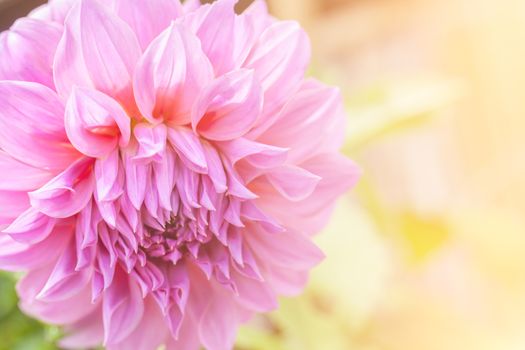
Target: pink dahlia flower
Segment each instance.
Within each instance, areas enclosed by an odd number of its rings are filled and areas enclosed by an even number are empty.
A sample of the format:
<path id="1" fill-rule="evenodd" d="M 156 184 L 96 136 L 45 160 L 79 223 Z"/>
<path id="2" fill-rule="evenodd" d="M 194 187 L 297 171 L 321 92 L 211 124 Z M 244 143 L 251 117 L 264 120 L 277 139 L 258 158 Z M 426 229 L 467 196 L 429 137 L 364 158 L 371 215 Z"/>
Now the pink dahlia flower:
<path id="1" fill-rule="evenodd" d="M 41 320 L 64 327 L 63 348 L 84 348 L 102 344 L 109 349 L 156 349 L 160 344 L 170 349 L 228 349 L 233 346 L 237 327 L 255 313 L 276 309 L 276 296 L 297 294 L 305 286 L 308 271 L 324 257 L 309 238 L 324 225 L 337 197 L 354 185 L 359 173 L 350 161 L 338 153 L 343 138 L 344 116 L 338 90 L 304 77 L 310 54 L 308 37 L 295 22 L 278 21 L 268 15 L 264 3 L 259 1 L 239 16 L 234 11 L 235 0 L 222 0 L 202 7 L 196 0 L 182 4 L 175 0 L 54 0 L 17 22 L 0 36 L 0 165 L 0 269 L 26 272 L 17 287 L 23 311 Z"/>

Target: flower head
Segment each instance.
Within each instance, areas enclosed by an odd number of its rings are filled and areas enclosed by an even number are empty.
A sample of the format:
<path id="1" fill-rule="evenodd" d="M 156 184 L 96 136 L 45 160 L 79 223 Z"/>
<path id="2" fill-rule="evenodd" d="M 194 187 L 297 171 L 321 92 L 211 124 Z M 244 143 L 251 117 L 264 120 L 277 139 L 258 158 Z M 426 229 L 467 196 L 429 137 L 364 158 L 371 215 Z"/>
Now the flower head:
<path id="1" fill-rule="evenodd" d="M 234 14 L 234 0 L 220 0 L 210 5 L 172 0 L 53 0 L 0 34 L 0 181 L 0 269 L 27 272 L 18 286 L 22 310 L 46 322 L 64 326 L 66 334 L 62 347 L 81 348 L 103 344 L 109 349 L 154 349 L 163 344 L 169 349 L 231 349 L 237 327 L 254 313 L 275 309 L 277 296 L 298 294 L 306 282 L 308 271 L 323 258 L 309 237 L 324 226 L 336 198 L 357 180 L 356 166 L 338 153 L 343 137 L 344 116 L 338 91 L 311 79 L 304 79 L 310 51 L 308 38 L 295 22 L 278 21 L 269 16 L 262 1 L 258 1 L 241 15 Z"/>

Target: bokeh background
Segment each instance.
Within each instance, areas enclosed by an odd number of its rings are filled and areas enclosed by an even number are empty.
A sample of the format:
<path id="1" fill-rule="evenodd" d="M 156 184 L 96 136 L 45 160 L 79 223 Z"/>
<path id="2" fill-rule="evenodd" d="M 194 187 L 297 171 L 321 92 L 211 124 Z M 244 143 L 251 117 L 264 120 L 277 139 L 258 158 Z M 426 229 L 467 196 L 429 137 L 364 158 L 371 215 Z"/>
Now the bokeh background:
<path id="1" fill-rule="evenodd" d="M 525 0 L 269 0 L 270 10 L 277 18 L 298 20 L 311 36 L 314 53 L 311 74 L 328 83 L 341 86 L 348 112 L 348 136 L 344 151 L 362 166 L 364 175 L 356 190 L 343 197 L 329 227 L 316 238 L 327 254 L 327 260 L 312 273 L 311 283 L 304 295 L 294 299 L 283 299 L 277 312 L 259 317 L 240 331 L 237 349 L 252 350 L 520 350 L 525 349 L 525 153 Z M 58 330 L 27 319 L 17 311 L 13 286 L 16 276 L 3 275 L 0 279 L 0 349 L 55 349 L 54 340 L 61 334 Z M 0 29 L 6 29 L 15 18 L 43 1 L 19 0 L 0 0 Z"/>

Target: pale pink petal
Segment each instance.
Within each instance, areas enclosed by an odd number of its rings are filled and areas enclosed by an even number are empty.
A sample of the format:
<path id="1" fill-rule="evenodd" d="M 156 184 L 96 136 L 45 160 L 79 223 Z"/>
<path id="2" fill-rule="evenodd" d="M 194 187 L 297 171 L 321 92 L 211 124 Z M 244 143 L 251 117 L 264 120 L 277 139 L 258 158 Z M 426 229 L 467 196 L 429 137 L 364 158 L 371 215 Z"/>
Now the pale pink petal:
<path id="1" fill-rule="evenodd" d="M 136 328 L 139 324 L 144 312 L 144 305 L 140 290 L 137 284 L 128 277 L 121 269 L 117 269 L 113 282 L 104 294 L 103 303 L 103 319 L 105 335 L 104 340 L 104 345 L 118 344 L 129 336 Z"/>
<path id="2" fill-rule="evenodd" d="M 309 274 L 308 270 L 297 269 L 299 270 L 289 269 L 279 265 L 275 265 L 268 261 L 266 261 L 261 264 L 262 273 L 267 282 L 276 293 L 283 296 L 292 297 L 300 295 L 303 291 L 308 282 Z"/>
<path id="3" fill-rule="evenodd" d="M 71 325 L 68 325 L 65 331 L 66 334 L 64 338 L 60 339 L 59 344 L 60 347 L 66 349 L 78 349 L 95 348 L 103 342 L 103 337 L 104 331 L 100 320 L 102 317 L 101 307 L 86 317 Z"/>
<path id="4" fill-rule="evenodd" d="M 94 179 L 92 175 L 92 166 L 93 160 L 85 158 L 74 163 L 67 169 L 38 190 L 29 193 L 31 205 L 50 217 L 61 218 L 66 218 L 76 214 L 82 210 L 87 204 L 91 198 L 94 188 Z"/>
<path id="5" fill-rule="evenodd" d="M 15 241 L 8 235 L 4 235 L 0 236 L 0 266 L 3 270 L 14 271 L 20 271 L 34 269 L 54 261 L 63 250 L 68 242 L 68 238 L 72 235 L 72 226 L 56 226 L 53 232 L 48 238 L 36 244 L 32 245 L 23 244 Z"/>
<path id="6" fill-rule="evenodd" d="M 65 114 L 65 126 L 68 137 L 75 148 L 84 154 L 93 157 L 102 157 L 106 156 L 118 145 L 126 147 L 130 139 L 130 119 L 120 105 L 110 97 L 101 92 L 95 90 L 84 88 L 74 88 L 68 101 Z"/>
<path id="7" fill-rule="evenodd" d="M 194 11 L 198 9 L 201 5 L 201 1 L 199 0 L 187 0 L 183 2 L 183 9 L 185 13 L 193 12 Z"/>
<path id="8" fill-rule="evenodd" d="M 194 130 L 204 137 L 213 140 L 229 140 L 243 135 L 247 133 L 257 120 L 261 111 L 263 101 L 261 88 L 254 75 L 253 71 L 242 69 L 224 75 L 216 80 L 202 91 L 192 111 L 192 125 Z"/>
<path id="9" fill-rule="evenodd" d="M 91 303 L 90 292 L 90 288 L 84 288 L 81 292 L 66 300 L 62 300 L 57 302 L 44 302 L 37 300 L 28 300 L 22 299 L 19 305 L 22 311 L 29 315 L 39 319 L 44 322 L 59 325 L 65 325 L 77 322 L 84 318 L 96 310 L 100 306 L 97 304 Z M 25 287 L 23 283 L 17 286 L 18 294 Z M 25 284 L 30 283 L 28 279 L 29 275 L 21 281 L 27 281 Z"/>
<path id="10" fill-rule="evenodd" d="M 135 0 L 114 0 L 114 5 L 117 13 L 122 19 L 128 23 L 135 33 L 144 51 L 154 38 L 155 38 L 176 19 L 183 14 L 183 8 L 179 1 L 175 0 L 157 0 L 153 1 Z"/>
<path id="11" fill-rule="evenodd" d="M 268 180 L 281 195 L 291 201 L 300 201 L 310 196 L 322 178 L 302 168 L 289 165 L 283 165 L 270 171 L 265 175 Z"/>
<path id="12" fill-rule="evenodd" d="M 144 200 L 145 196 L 146 187 L 148 179 L 148 174 L 150 170 L 150 165 L 144 166 L 143 164 L 139 164 L 133 160 L 134 154 L 126 153 L 124 156 L 124 162 L 126 178 L 126 184 L 127 194 L 131 202 L 136 209 L 139 211 Z"/>
<path id="13" fill-rule="evenodd" d="M 281 164 L 288 158 L 288 149 L 256 142 L 241 137 L 225 142 L 217 142 L 216 144 L 226 155 L 230 161 L 234 164 L 241 160 L 245 160 L 253 166 L 260 168 L 270 168 Z"/>
<path id="14" fill-rule="evenodd" d="M 238 293 L 236 300 L 245 307 L 258 312 L 268 312 L 277 308 L 278 306 L 276 295 L 272 289 L 266 283 L 245 277 L 233 269 L 232 274 L 232 281 L 235 283 Z"/>
<path id="15" fill-rule="evenodd" d="M 255 75 L 260 82 L 264 91 L 264 118 L 259 121 L 259 129 L 264 130 L 266 125 L 294 91 L 298 88 L 304 75 L 310 59 L 310 44 L 307 35 L 296 22 L 288 21 L 272 23 L 262 34 L 243 66 L 255 70 Z"/>
<path id="16" fill-rule="evenodd" d="M 67 138 L 64 128 L 64 108 L 55 93 L 45 86 L 35 83 L 0 81 L 0 148 L 14 158 L 20 161 L 40 168 L 54 170 L 61 170 L 71 163 L 78 157 L 78 153 L 68 144 Z"/>
<path id="17" fill-rule="evenodd" d="M 237 331 L 235 326 L 238 322 L 234 302 L 231 297 L 225 294 L 221 294 L 217 291 L 210 291 L 213 295 L 210 295 L 205 309 L 198 323 L 198 329 L 200 340 L 205 348 L 211 350 L 223 350 L 232 349 L 235 341 Z"/>
<path id="18" fill-rule="evenodd" d="M 172 146 L 187 167 L 197 172 L 204 173 L 208 173 L 208 167 L 206 158 L 203 147 L 199 138 L 191 129 L 179 127 L 181 128 L 170 128 L 168 131 L 168 137 Z"/>
<path id="19" fill-rule="evenodd" d="M 64 25 L 64 32 L 58 47 L 54 63 L 54 80 L 58 93 L 64 98 L 69 97 L 75 85 L 86 87 L 95 88 L 117 99 L 128 107 L 133 105 L 131 82 L 133 72 L 141 53 L 140 45 L 135 35 L 129 26 L 108 8 L 95 0 L 78 0 L 70 11 Z"/>
<path id="20" fill-rule="evenodd" d="M 134 129 L 134 135 L 139 144 L 139 148 L 137 153 L 133 159 L 136 160 L 153 160 L 158 162 L 162 160 L 163 155 L 166 149 L 167 133 L 167 127 L 163 124 L 159 124 L 154 126 L 144 123 L 136 125 Z"/>
<path id="21" fill-rule="evenodd" d="M 289 161 L 296 162 L 311 156 L 316 153 L 320 153 L 328 151 L 338 151 L 342 144 L 345 117 L 340 92 L 335 88 L 328 87 L 314 80 L 307 80 L 301 86 L 298 92 L 293 95 L 281 111 L 277 114 L 273 124 L 262 134 L 258 137 L 258 141 L 265 143 L 290 149 Z"/>
<path id="22" fill-rule="evenodd" d="M 40 20 L 27 18 L 23 18 L 16 21 L 14 25 L 7 31 L 0 34 L 0 80 L 16 80 L 40 83 L 54 89 L 52 66 L 55 51 L 61 36 L 61 29 L 59 25 Z"/>
<path id="23" fill-rule="evenodd" d="M 56 22 L 59 24 L 63 24 L 67 15 L 69 11 L 77 0 L 50 0 L 47 4 L 42 5 L 32 11 L 28 16 L 32 18 L 42 19 L 43 20 Z"/>
<path id="24" fill-rule="evenodd" d="M 209 5 L 205 5 L 188 14 L 182 19 L 182 23 L 190 28 L 200 38 L 204 52 L 209 58 L 212 64 L 216 75 L 219 76 L 226 73 L 241 67 L 263 30 L 265 21 L 263 19 L 255 17 L 251 11 L 248 15 L 243 14 L 239 16 L 235 14 L 234 7 L 236 1 L 232 0 L 219 0 Z"/>
<path id="25" fill-rule="evenodd" d="M 213 77 L 211 65 L 202 50 L 198 39 L 185 28 L 178 24 L 173 24 L 152 42 L 138 63 L 134 78 L 134 89 L 136 101 L 143 116 L 151 122 L 167 120 L 175 124 L 182 125 L 190 122 L 190 110 L 199 92 Z"/>
<path id="26" fill-rule="evenodd" d="M 22 243 L 33 244 L 40 242 L 49 236 L 55 226 L 56 220 L 45 215 L 33 208 L 29 208 L 7 227 L 2 232 L 10 235 L 15 240 Z"/>
<path id="27" fill-rule="evenodd" d="M 0 169 L 10 169 L 7 171 L 2 171 L 0 174 L 0 190 L 23 191 L 31 191 L 41 186 L 52 178 L 54 176 L 51 172 L 28 165 L 13 158 L 9 155 L 1 150 L 0 151 Z"/>
<path id="28" fill-rule="evenodd" d="M 51 302 L 67 300 L 83 290 L 91 279 L 92 269 L 85 269 L 78 271 L 76 269 L 78 258 L 76 252 L 76 243 L 74 237 L 72 237 L 61 256 L 58 259 L 51 273 L 42 289 L 35 298 L 41 301 Z"/>
<path id="29" fill-rule="evenodd" d="M 95 163 L 94 169 L 96 180 L 96 198 L 98 202 L 107 201 L 112 201 L 118 198 L 123 192 L 124 179 L 119 179 L 119 173 L 123 176 L 121 169 L 121 167 L 118 150 L 113 150 L 106 158 L 98 159 Z"/>
<path id="30" fill-rule="evenodd" d="M 158 349 L 161 345 L 165 343 L 169 336 L 163 315 L 162 315 L 158 306 L 152 297 L 144 299 L 144 315 L 141 320 L 135 331 L 124 340 L 117 345 L 108 347 L 109 350 L 126 350 L 130 349 L 139 350 L 147 350 Z M 151 329 L 155 331 L 145 332 L 144 329 Z"/>
<path id="31" fill-rule="evenodd" d="M 0 190 L 0 218 L 14 219 L 28 209 L 30 205 L 28 196 L 26 192 L 10 191 Z M 9 223 L 13 222 L 11 220 Z"/>
<path id="32" fill-rule="evenodd" d="M 272 262 L 276 265 L 291 269 L 302 269 L 307 270 L 312 268 L 319 264 L 323 259 L 324 255 L 320 250 L 310 239 L 310 238 L 299 232 L 288 231 L 276 234 L 272 234 L 259 230 L 255 230 L 249 234 L 244 236 L 254 254 L 262 261 L 268 260 Z M 293 249 L 288 248 L 293 247 Z"/>

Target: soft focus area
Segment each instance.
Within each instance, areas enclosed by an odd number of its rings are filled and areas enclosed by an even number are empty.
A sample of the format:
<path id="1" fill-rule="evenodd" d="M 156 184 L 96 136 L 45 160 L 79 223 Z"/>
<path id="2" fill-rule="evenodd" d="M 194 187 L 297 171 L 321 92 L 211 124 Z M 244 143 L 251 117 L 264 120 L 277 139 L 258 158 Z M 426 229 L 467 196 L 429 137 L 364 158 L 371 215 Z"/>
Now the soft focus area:
<path id="1" fill-rule="evenodd" d="M 348 115 L 346 154 L 360 164 L 364 174 L 356 190 L 341 200 L 329 226 L 316 240 L 328 257 L 312 274 L 308 291 L 299 298 L 281 300 L 279 311 L 255 319 L 238 333 L 238 350 L 344 350 L 348 349 L 371 350 L 517 350 L 525 348 L 525 216 L 525 151 L 525 2 L 521 0 L 269 0 L 270 11 L 278 18 L 298 20 L 312 38 L 314 56 L 310 74 L 343 89 Z M 0 349 L 54 349 L 60 331 L 28 319 L 17 310 L 14 288 L 16 276 L 2 274 L 0 278 Z M 0 0 L 0 29 L 5 30 L 18 17 L 43 1 Z M 242 1 L 240 8 L 251 1 Z"/>

